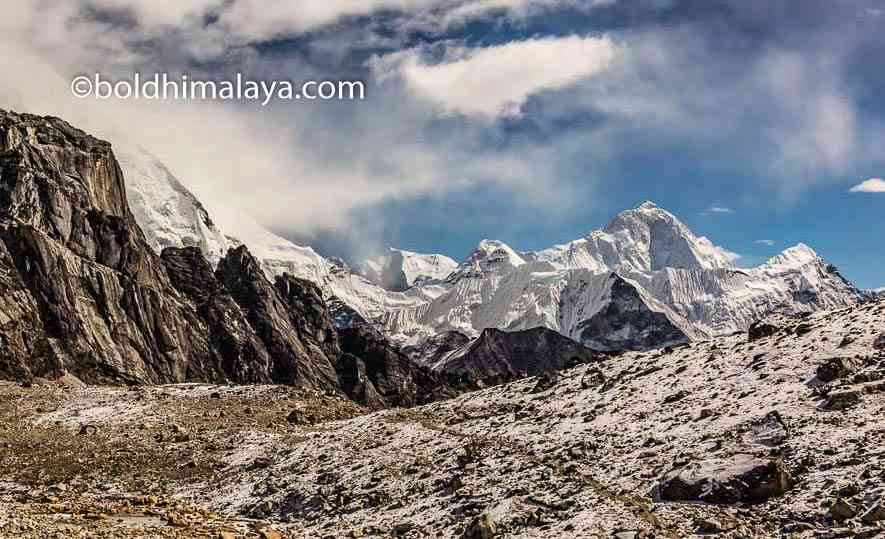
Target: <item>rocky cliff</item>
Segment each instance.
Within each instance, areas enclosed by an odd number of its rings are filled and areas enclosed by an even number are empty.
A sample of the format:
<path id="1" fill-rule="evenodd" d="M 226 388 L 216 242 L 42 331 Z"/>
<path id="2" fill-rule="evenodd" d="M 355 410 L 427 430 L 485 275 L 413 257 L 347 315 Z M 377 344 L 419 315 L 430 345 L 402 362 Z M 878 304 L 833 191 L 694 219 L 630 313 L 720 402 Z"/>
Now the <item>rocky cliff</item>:
<path id="1" fill-rule="evenodd" d="M 495 329 L 487 329 L 475 340 L 441 357 L 430 365 L 434 371 L 462 379 L 466 383 L 496 384 L 530 376 L 534 376 L 601 360 L 606 356 L 546 328 L 539 327 L 521 331 L 507 332 Z"/>
<path id="2" fill-rule="evenodd" d="M 151 250 L 129 207 L 123 175 L 109 143 L 94 138 L 59 119 L 0 111 L 0 312 L 0 375 L 5 377 L 60 376 L 66 372 L 88 383 L 162 383 L 191 381 L 280 382 L 326 389 L 338 387 L 333 366 L 339 353 L 325 309 L 313 285 L 283 277 L 275 285 L 269 282 L 245 248 L 230 251 L 214 272 L 198 250 L 168 251 L 162 259 Z"/>

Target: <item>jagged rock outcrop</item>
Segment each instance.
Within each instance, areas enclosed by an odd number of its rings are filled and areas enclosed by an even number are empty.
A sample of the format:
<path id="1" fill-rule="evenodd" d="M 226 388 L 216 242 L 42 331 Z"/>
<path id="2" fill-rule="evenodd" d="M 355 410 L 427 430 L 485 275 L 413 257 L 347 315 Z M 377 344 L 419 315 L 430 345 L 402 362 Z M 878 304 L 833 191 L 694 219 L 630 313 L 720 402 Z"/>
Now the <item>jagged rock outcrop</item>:
<path id="1" fill-rule="evenodd" d="M 454 396 L 456 392 L 449 385 L 445 378 L 413 362 L 404 354 L 392 346 L 384 336 L 369 326 L 352 327 L 339 330 L 341 345 L 345 355 L 338 367 L 338 374 L 343 390 L 352 398 L 368 406 L 377 408 L 394 406 L 405 407 L 422 404 Z"/>
<path id="2" fill-rule="evenodd" d="M 168 270 L 172 282 L 176 289 L 193 302 L 198 314 L 206 324 L 214 363 L 229 379 L 243 383 L 269 383 L 273 381 L 272 360 L 263 341 L 258 337 L 250 325 L 244 312 L 215 276 L 214 272 L 198 247 L 189 247 L 184 249 L 168 248 L 163 250 L 161 257 Z"/>
<path id="3" fill-rule="evenodd" d="M 581 342 L 597 350 L 611 351 L 622 350 L 642 350 L 687 342 L 690 336 L 673 322 L 664 309 L 654 309 L 654 303 L 643 298 L 638 289 L 613 272 L 610 276 L 609 296 L 606 306 L 589 318 L 578 324 L 577 329 Z"/>
<path id="4" fill-rule="evenodd" d="M 402 348 L 403 352 L 416 363 L 424 365 L 432 365 L 436 363 L 453 352 L 460 349 L 470 343 L 472 339 L 466 335 L 457 331 L 448 331 L 435 335 L 415 345 L 409 345 Z"/>
<path id="5" fill-rule="evenodd" d="M 451 377 L 458 377 L 467 382 L 500 383 L 521 377 L 532 376 L 602 359 L 604 355 L 546 328 L 535 328 L 516 332 L 507 332 L 495 329 L 485 329 L 478 339 L 432 364 L 433 370 Z"/>
<path id="6" fill-rule="evenodd" d="M 273 380 L 280 383 L 287 383 L 329 388 L 338 386 L 334 365 L 338 358 L 329 354 L 330 347 L 336 346 L 324 332 L 311 326 L 308 317 L 297 315 L 296 295 L 289 290 L 285 299 L 280 297 L 277 290 L 293 286 L 295 280 L 287 280 L 276 288 L 266 278 L 259 263 L 244 245 L 229 251 L 219 264 L 216 276 L 244 312 L 250 325 L 265 345 L 271 358 L 271 371 Z M 317 340 L 317 332 L 323 340 Z"/>
<path id="7" fill-rule="evenodd" d="M 123 175 L 109 143 L 96 139 L 59 119 L 0 111 L 0 318 L 0 376 L 11 378 L 71 374 L 89 383 L 164 383 L 190 381 L 275 381 L 331 389 L 338 387 L 332 363 L 337 359 L 334 344 L 316 328 L 316 305 L 294 301 L 295 295 L 281 297 L 245 249 L 230 252 L 215 275 L 196 250 L 168 253 L 164 261 L 152 251 L 128 206 Z M 312 289 L 305 297 L 316 296 Z"/>

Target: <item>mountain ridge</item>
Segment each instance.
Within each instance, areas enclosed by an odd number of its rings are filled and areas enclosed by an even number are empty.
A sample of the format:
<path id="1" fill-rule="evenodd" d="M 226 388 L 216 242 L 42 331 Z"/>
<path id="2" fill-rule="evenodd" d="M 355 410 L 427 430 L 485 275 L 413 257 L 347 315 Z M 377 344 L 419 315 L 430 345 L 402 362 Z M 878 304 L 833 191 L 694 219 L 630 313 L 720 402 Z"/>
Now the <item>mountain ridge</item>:
<path id="1" fill-rule="evenodd" d="M 209 238 L 223 237 L 232 246 L 246 243 L 270 278 L 286 273 L 317 283 L 328 301 L 346 307 L 361 319 L 375 324 L 400 345 L 414 344 L 446 331 L 456 331 L 475 339 L 488 327 L 512 331 L 542 326 L 603 350 L 625 347 L 631 349 L 661 346 L 682 340 L 697 340 L 741 330 L 773 311 L 806 312 L 855 304 L 870 296 L 856 289 L 808 246 L 801 244 L 787 249 L 756 268 L 737 267 L 734 254 L 693 233 L 680 219 L 649 200 L 612 218 L 605 227 L 587 232 L 582 238 L 545 249 L 523 252 L 499 240 L 484 239 L 459 264 L 447 257 L 391 248 L 387 253 L 351 267 L 324 257 L 311 248 L 296 245 L 253 222 L 244 222 L 240 229 L 227 234 L 216 227 Z M 163 166 L 123 162 L 134 169 L 132 192 L 146 192 L 144 170 L 168 171 Z M 190 194 L 190 220 L 212 221 L 200 211 L 199 201 Z M 138 211 L 134 213 L 150 221 L 142 224 L 146 230 L 156 229 L 156 211 Z M 191 243 L 188 231 L 202 228 L 199 222 L 190 223 L 179 243 Z M 667 335 L 658 343 L 648 335 Z M 590 335 L 603 329 L 613 335 Z M 184 185 L 169 174 L 168 181 Z M 134 206 L 143 199 L 132 195 Z M 141 158 L 156 160 L 144 152 Z M 156 200 L 143 203 L 156 206 Z"/>

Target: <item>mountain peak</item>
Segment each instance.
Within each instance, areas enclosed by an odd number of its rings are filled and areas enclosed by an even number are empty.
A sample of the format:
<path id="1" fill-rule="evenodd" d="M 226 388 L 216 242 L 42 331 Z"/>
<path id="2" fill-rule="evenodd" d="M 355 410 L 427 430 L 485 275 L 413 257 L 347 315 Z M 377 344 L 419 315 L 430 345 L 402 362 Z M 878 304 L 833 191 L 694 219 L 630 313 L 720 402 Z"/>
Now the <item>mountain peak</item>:
<path id="1" fill-rule="evenodd" d="M 388 290 L 401 291 L 417 284 L 443 280 L 458 266 L 457 262 L 444 255 L 438 254 L 424 254 L 390 247 L 385 254 L 363 261 L 358 268 L 360 274 L 371 282 Z"/>
<path id="2" fill-rule="evenodd" d="M 467 275 L 484 274 L 488 272 L 497 273 L 506 272 L 527 263 L 523 257 L 507 244 L 499 240 L 483 239 L 459 266 L 455 273 L 459 275 Z"/>
<path id="3" fill-rule="evenodd" d="M 692 269 L 711 269 L 731 266 L 734 255 L 714 245 L 706 238 L 697 236 L 675 216 L 650 201 L 646 201 L 637 208 L 624 211 L 617 215 L 603 230 L 592 232 L 587 238 L 591 248 L 606 266 L 617 269 L 625 268 L 642 273 L 659 270 L 666 267 Z"/>
<path id="4" fill-rule="evenodd" d="M 785 250 L 768 261 L 768 265 L 789 265 L 806 264 L 820 259 L 819 255 L 810 247 L 804 243 L 800 243 Z"/>

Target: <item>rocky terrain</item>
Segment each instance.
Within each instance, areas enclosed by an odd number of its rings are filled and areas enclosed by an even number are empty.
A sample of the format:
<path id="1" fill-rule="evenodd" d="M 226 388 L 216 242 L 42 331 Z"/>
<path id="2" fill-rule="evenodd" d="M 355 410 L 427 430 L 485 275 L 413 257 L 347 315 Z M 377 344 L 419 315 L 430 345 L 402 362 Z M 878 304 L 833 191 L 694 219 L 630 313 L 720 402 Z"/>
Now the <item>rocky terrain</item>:
<path id="1" fill-rule="evenodd" d="M 127 156 L 137 184 L 128 188 L 111 146 L 55 118 L 0 112 L 0 381 L 0 484 L 0 537 L 498 537 L 877 537 L 883 533 L 885 362 L 885 303 L 855 288 L 805 245 L 792 248 L 757 269 L 734 268 L 727 253 L 693 234 L 672 215 L 649 203 L 619 215 L 604 229 L 568 245 L 528 254 L 486 239 L 461 265 L 437 256 L 393 251 L 360 274 L 266 233 L 251 245 L 222 234 L 193 196 L 161 165 L 144 166 L 144 153 Z"/>
<path id="2" fill-rule="evenodd" d="M 732 537 L 879 537 L 885 534 L 885 423 L 885 306 L 882 302 L 801 317 L 773 317 L 742 334 L 645 353 L 631 352 L 421 406 L 370 412 L 346 400 L 309 389 L 260 386 L 179 385 L 129 389 L 67 386 L 38 380 L 31 386 L 0 384 L 0 472 L 4 480 L 0 502 L 0 536 L 19 537 L 450 537 Z"/>

